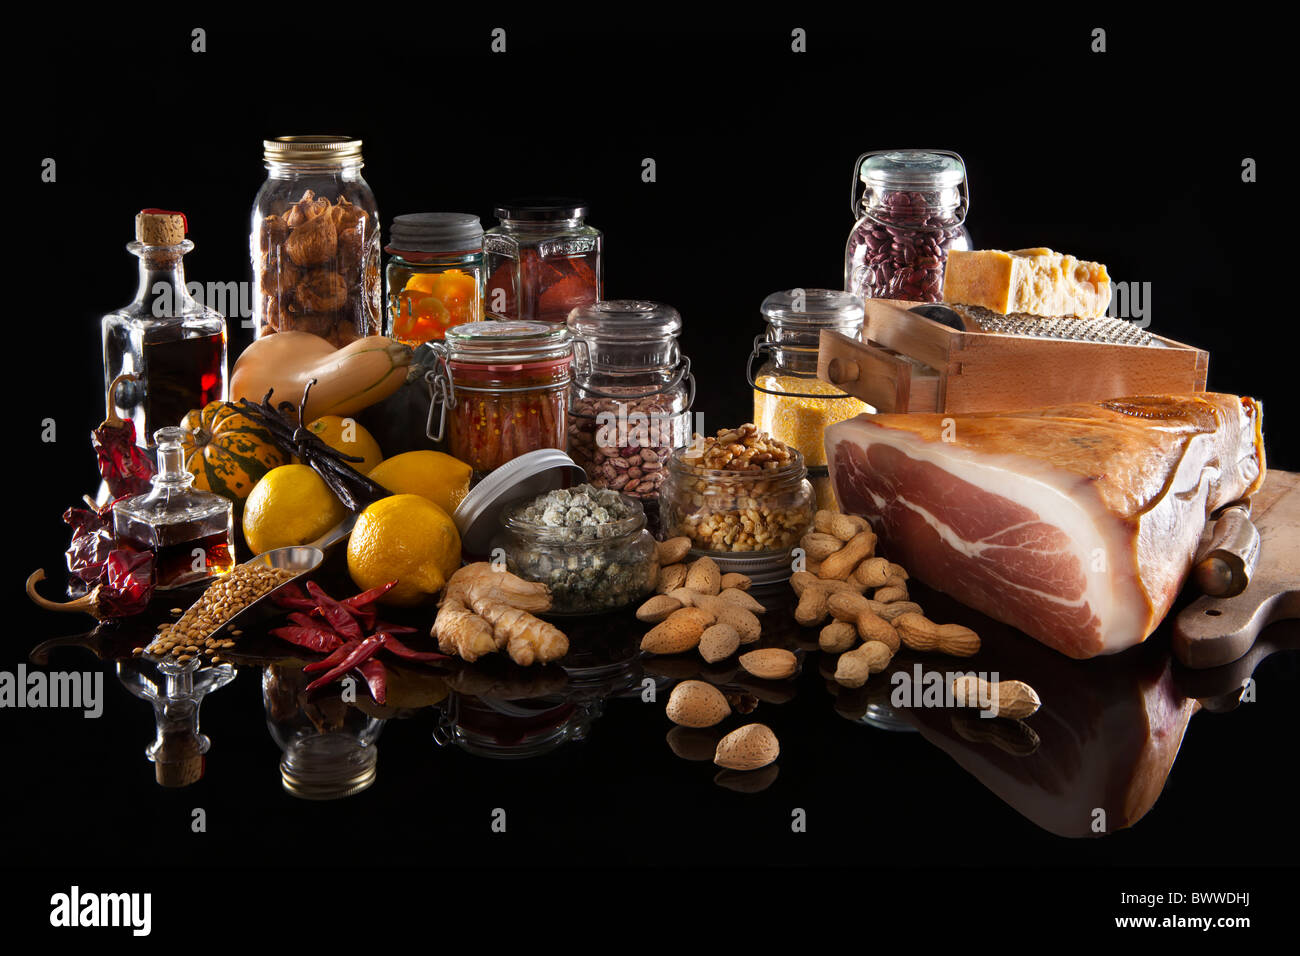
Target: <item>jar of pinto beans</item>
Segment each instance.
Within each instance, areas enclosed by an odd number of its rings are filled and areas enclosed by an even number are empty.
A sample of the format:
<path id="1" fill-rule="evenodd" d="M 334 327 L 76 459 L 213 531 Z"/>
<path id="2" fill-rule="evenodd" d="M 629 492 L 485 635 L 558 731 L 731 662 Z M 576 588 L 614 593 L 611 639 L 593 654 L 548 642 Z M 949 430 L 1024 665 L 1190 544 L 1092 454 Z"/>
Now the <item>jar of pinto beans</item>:
<path id="1" fill-rule="evenodd" d="M 855 163 L 850 206 L 857 220 L 847 242 L 845 257 L 845 290 L 866 298 L 886 298 L 927 302 L 942 301 L 943 270 L 950 249 L 971 249 L 970 238 L 964 224 L 970 201 L 964 162 L 956 152 L 940 150 L 895 150 L 863 153 Z"/>

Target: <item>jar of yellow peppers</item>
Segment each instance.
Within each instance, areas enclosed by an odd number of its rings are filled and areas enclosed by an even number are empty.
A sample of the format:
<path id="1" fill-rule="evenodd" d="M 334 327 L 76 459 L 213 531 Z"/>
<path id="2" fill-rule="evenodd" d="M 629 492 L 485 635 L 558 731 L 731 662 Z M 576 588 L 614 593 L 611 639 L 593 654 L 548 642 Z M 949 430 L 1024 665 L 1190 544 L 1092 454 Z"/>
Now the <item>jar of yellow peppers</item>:
<path id="1" fill-rule="evenodd" d="M 764 334 L 756 337 L 746 372 L 754 395 L 754 423 L 758 429 L 802 452 L 820 508 L 836 508 L 828 473 L 824 437 L 825 427 L 874 408 L 816 377 L 820 332 L 829 329 L 859 339 L 864 321 L 863 298 L 843 291 L 819 289 L 792 289 L 767 295 L 760 309 L 767 326 Z M 763 361 L 756 374 L 753 366 L 758 359 Z"/>
<path id="2" fill-rule="evenodd" d="M 454 326 L 483 320 L 483 228 L 477 216 L 459 213 L 425 213 L 399 216 L 394 219 L 386 252 L 390 255 L 386 270 L 387 298 L 387 335 L 414 348 L 426 342 L 443 340 L 446 330 Z"/>

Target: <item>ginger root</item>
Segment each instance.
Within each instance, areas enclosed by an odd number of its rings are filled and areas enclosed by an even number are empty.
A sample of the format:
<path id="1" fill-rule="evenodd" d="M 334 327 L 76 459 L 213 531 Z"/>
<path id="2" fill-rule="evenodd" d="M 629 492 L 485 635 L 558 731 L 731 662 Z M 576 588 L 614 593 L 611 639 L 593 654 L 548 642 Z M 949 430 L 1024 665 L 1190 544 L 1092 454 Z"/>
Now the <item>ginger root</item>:
<path id="1" fill-rule="evenodd" d="M 455 654 L 468 662 L 504 648 L 515 663 L 524 666 L 552 661 L 564 656 L 568 650 L 568 639 L 560 630 L 530 613 L 548 610 L 551 606 L 550 590 L 544 584 L 529 582 L 509 572 L 495 570 L 490 563 L 480 562 L 458 569 L 447 582 L 432 631 L 444 653 Z"/>
<path id="2" fill-rule="evenodd" d="M 471 611 L 458 599 L 444 597 L 439 607 L 433 630 L 441 651 L 446 654 L 453 654 L 468 662 L 473 662 L 483 655 L 493 653 L 500 649 L 492 627 L 489 622 Z"/>

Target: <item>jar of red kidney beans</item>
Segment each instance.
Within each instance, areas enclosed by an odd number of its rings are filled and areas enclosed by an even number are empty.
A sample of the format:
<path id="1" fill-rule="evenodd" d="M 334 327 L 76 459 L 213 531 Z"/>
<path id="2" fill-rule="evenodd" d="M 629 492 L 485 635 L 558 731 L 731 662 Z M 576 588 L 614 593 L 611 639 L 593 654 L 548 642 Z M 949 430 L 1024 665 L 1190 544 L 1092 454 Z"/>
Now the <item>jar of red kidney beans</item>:
<path id="1" fill-rule="evenodd" d="M 940 150 L 898 150 L 863 153 L 857 160 L 851 191 L 851 208 L 857 220 L 847 242 L 845 257 L 845 291 L 868 298 L 886 298 L 930 302 L 942 301 L 943 270 L 950 249 L 969 250 L 971 241 L 964 224 L 970 202 L 964 163 L 958 153 Z"/>

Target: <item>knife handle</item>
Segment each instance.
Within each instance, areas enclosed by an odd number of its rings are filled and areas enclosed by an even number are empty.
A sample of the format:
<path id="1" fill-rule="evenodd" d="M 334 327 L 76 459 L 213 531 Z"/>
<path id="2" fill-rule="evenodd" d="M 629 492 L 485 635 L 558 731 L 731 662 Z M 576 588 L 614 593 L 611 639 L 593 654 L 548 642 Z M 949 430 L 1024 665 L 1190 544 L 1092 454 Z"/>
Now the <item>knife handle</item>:
<path id="1" fill-rule="evenodd" d="M 1260 547 L 1260 536 L 1249 516 L 1248 506 L 1232 505 L 1222 511 L 1214 525 L 1209 542 L 1197 559 L 1193 572 L 1194 582 L 1203 593 L 1215 597 L 1231 597 L 1242 593 L 1248 585 L 1258 563 Z"/>

